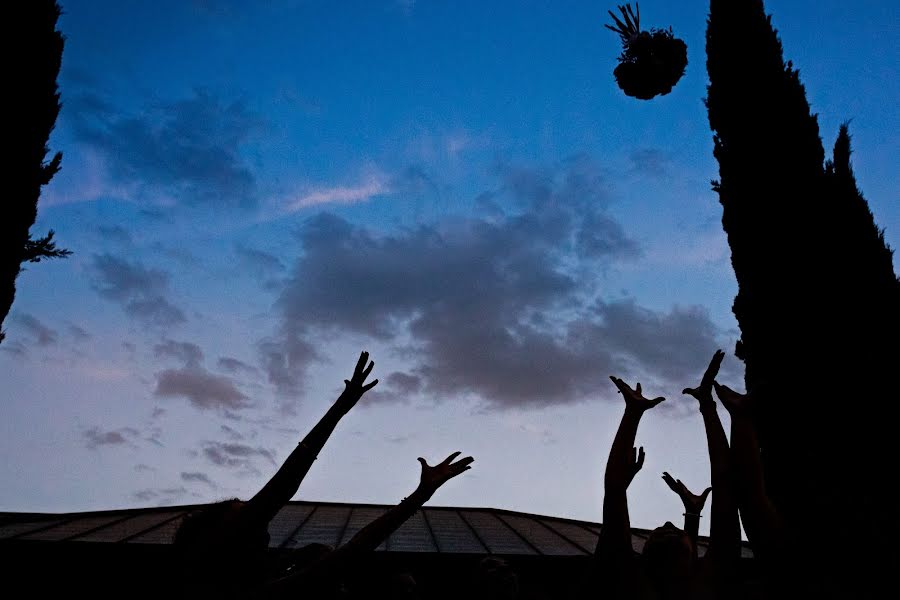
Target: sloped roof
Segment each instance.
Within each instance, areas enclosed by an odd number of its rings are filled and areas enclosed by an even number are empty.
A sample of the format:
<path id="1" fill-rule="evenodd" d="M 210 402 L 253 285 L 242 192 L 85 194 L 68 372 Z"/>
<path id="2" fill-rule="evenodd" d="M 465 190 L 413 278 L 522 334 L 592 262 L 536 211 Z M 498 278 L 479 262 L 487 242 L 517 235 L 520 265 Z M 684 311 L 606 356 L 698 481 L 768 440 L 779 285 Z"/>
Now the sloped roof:
<path id="1" fill-rule="evenodd" d="M 422 507 L 377 549 L 389 552 L 408 552 L 521 555 L 578 556 L 592 554 L 602 524 L 488 508 L 450 507 Z M 57 542 L 85 542 L 166 545 L 171 543 L 175 532 L 185 515 L 206 505 L 187 505 L 174 507 L 60 514 L 28 513 L 0 513 L 0 542 L 10 540 Z M 336 547 L 345 543 L 364 526 L 392 507 L 387 505 L 294 501 L 287 504 L 269 524 L 270 547 L 288 549 L 301 547 L 311 543 L 322 543 Z M 641 529 L 632 529 L 632 545 L 640 553 L 650 531 Z M 701 536 L 698 549 L 701 556 L 705 553 L 708 539 Z M 745 543 L 742 554 L 745 559 L 753 556 Z"/>

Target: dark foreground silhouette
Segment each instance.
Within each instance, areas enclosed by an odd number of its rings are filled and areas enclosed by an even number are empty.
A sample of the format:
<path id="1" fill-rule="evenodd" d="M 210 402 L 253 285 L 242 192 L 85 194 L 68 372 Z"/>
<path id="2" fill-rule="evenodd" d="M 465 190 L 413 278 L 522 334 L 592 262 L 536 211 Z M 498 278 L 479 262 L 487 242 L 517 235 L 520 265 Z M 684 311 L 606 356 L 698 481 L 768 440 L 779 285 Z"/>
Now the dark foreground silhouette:
<path id="1" fill-rule="evenodd" d="M 182 597 L 245 597 L 250 594 L 268 597 L 294 597 L 301 593 L 329 594 L 339 587 L 340 578 L 351 570 L 361 555 L 374 550 L 423 505 L 445 482 L 471 468 L 472 456 L 456 460 L 461 452 L 455 452 L 433 467 L 420 457 L 421 473 L 419 486 L 404 500 L 358 532 L 348 543 L 336 549 L 320 545 L 304 548 L 294 554 L 287 572 L 274 574 L 268 562 L 269 522 L 293 496 L 338 423 L 379 380 L 365 383 L 374 366 L 366 352 L 362 352 L 351 379 L 345 381 L 345 390 L 316 425 L 298 445 L 272 478 L 248 501 L 233 499 L 220 502 L 187 517 L 178 530 L 174 539 L 180 575 L 179 587 Z"/>

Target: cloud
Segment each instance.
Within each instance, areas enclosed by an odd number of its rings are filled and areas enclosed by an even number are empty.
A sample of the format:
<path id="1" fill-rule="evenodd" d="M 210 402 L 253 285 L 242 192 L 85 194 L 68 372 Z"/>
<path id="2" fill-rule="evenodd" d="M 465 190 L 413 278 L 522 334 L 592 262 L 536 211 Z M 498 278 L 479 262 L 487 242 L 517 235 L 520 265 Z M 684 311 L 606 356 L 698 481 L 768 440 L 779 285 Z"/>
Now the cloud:
<path id="1" fill-rule="evenodd" d="M 214 489 L 217 489 L 218 487 L 215 483 L 211 481 L 209 477 L 205 474 L 201 472 L 181 472 L 180 476 L 183 481 L 188 482 L 198 482 L 203 483 L 209 486 Z"/>
<path id="2" fill-rule="evenodd" d="M 157 358 L 173 358 L 184 363 L 185 367 L 198 367 L 203 359 L 203 353 L 199 346 L 193 343 L 187 342 L 177 342 L 173 340 L 167 339 L 160 344 L 154 345 L 154 356 Z"/>
<path id="3" fill-rule="evenodd" d="M 401 372 L 392 372 L 387 377 L 379 378 L 379 384 L 371 391 L 366 393 L 361 400 L 361 405 L 396 403 L 409 403 L 410 397 L 418 395 L 422 390 L 424 385 L 421 377 Z"/>
<path id="4" fill-rule="evenodd" d="M 92 427 L 83 432 L 83 436 L 86 441 L 86 447 L 90 449 L 96 449 L 102 446 L 135 446 L 132 440 L 140 434 L 136 429 L 128 427 L 122 428 L 116 430 L 104 431 L 97 427 Z"/>
<path id="5" fill-rule="evenodd" d="M 187 321 L 183 311 L 171 303 L 168 298 L 170 274 L 162 270 L 146 267 L 138 261 L 128 261 L 107 253 L 94 255 L 92 265 L 94 279 L 91 284 L 94 290 L 102 297 L 120 304 L 128 315 L 150 325 L 164 327 L 173 326 Z"/>
<path id="6" fill-rule="evenodd" d="M 103 240 L 115 243 L 124 246 L 133 246 L 133 239 L 131 233 L 123 227 L 119 225 L 111 226 L 101 226 L 103 225 L 97 227 L 97 231 Z"/>
<path id="7" fill-rule="evenodd" d="M 238 431 L 226 425 L 221 425 L 220 429 L 224 433 L 231 439 L 237 441 L 243 440 L 245 436 Z"/>
<path id="8" fill-rule="evenodd" d="M 178 487 L 154 489 L 145 489 L 134 492 L 132 495 L 137 501 L 147 502 L 155 499 L 159 505 L 163 505 L 172 504 L 188 495 L 188 490 L 183 486 Z"/>
<path id="9" fill-rule="evenodd" d="M 438 399 L 476 399 L 489 408 L 540 407 L 591 399 L 609 388 L 608 375 L 653 372 L 658 378 L 689 383 L 704 369 L 721 333 L 702 307 L 676 307 L 664 312 L 642 307 L 632 300 L 604 301 L 600 274 L 607 268 L 641 256 L 641 249 L 608 210 L 610 200 L 600 168 L 582 156 L 552 169 L 497 167 L 498 187 L 482 194 L 480 202 L 491 209 L 487 217 L 451 218 L 382 236 L 333 215 L 321 214 L 309 219 L 298 235 L 304 251 L 290 271 L 276 303 L 279 316 L 278 333 L 260 344 L 262 366 L 285 402 L 303 386 L 305 370 L 317 357 L 314 341 L 323 336 L 361 335 L 406 348 L 416 360 L 405 373 L 393 373 L 372 394 L 371 403 L 420 395 Z"/>
<path id="10" fill-rule="evenodd" d="M 390 192 L 391 188 L 383 177 L 379 175 L 372 175 L 355 185 L 345 186 L 337 186 L 314 189 L 306 192 L 298 198 L 287 203 L 284 209 L 285 212 L 290 213 L 313 206 L 325 204 L 350 204 L 362 202 L 378 196 L 384 195 Z"/>
<path id="11" fill-rule="evenodd" d="M 263 458 L 272 464 L 276 464 L 273 452 L 267 449 L 234 442 L 207 442 L 203 445 L 202 453 L 209 461 L 218 466 L 233 468 L 239 468 L 256 471 L 254 464 L 256 459 Z"/>
<path id="12" fill-rule="evenodd" d="M 243 373 L 249 375 L 255 375 L 259 373 L 258 369 L 235 358 L 229 357 L 219 357 L 217 364 L 218 368 L 231 374 L 236 374 Z"/>
<path id="13" fill-rule="evenodd" d="M 585 289 L 569 264 L 598 265 L 636 257 L 637 245 L 605 210 L 609 202 L 605 183 L 591 163 L 576 159 L 556 170 L 498 167 L 499 187 L 489 193 L 497 207 L 502 203 L 512 207 L 484 218 L 451 219 L 382 237 L 333 215 L 321 214 L 309 220 L 299 235 L 304 254 L 297 260 L 276 303 L 281 315 L 280 335 L 264 347 L 263 362 L 271 381 L 282 393 L 295 393 L 302 384 L 303 369 L 312 358 L 310 342 L 318 331 L 338 330 L 391 341 L 404 332 L 411 335 L 424 360 L 413 371 L 426 393 L 441 395 L 471 394 L 503 404 L 553 403 L 575 398 L 589 387 L 577 374 L 591 368 L 595 361 L 565 339 L 564 324 L 555 315 L 570 308 Z"/>
<path id="14" fill-rule="evenodd" d="M 239 411 L 253 405 L 250 399 L 238 389 L 232 380 L 226 377 L 213 374 L 198 366 L 188 366 L 181 369 L 166 369 L 157 374 L 157 384 L 154 394 L 159 397 L 179 397 L 187 399 L 193 406 L 201 410 Z"/>
<path id="15" fill-rule="evenodd" d="M 77 141 L 89 147 L 101 155 L 111 178 L 119 184 L 136 187 L 152 194 L 172 199 L 184 199 L 187 203 L 234 207 L 255 205 L 258 199 L 257 180 L 240 151 L 262 123 L 242 102 L 225 102 L 210 92 L 197 89 L 189 98 L 146 106 L 135 114 L 123 114 L 98 94 L 87 93 L 68 97 L 64 115 L 70 122 Z"/>
<path id="16" fill-rule="evenodd" d="M 632 165 L 631 170 L 635 173 L 660 178 L 669 178 L 671 174 L 671 159 L 662 150 L 651 148 L 636 149 L 630 154 L 629 159 Z"/>
<path id="17" fill-rule="evenodd" d="M 152 472 L 156 471 L 156 469 L 145 464 L 141 463 L 134 466 L 134 470 L 137 472 Z"/>
<path id="18" fill-rule="evenodd" d="M 93 337 L 88 331 L 81 327 L 75 324 L 70 323 L 68 326 L 68 331 L 71 337 L 78 343 L 82 343 L 86 342 Z"/>
<path id="19" fill-rule="evenodd" d="M 4 352 L 18 359 L 25 359 L 28 355 L 27 347 L 19 341 L 11 341 L 7 340 L 0 344 L 0 351 Z"/>
<path id="20" fill-rule="evenodd" d="M 285 266 L 281 260 L 276 255 L 256 249 L 248 247 L 242 244 L 235 244 L 235 252 L 243 265 L 253 272 L 262 272 L 269 275 L 278 274 L 284 271 Z"/>
<path id="21" fill-rule="evenodd" d="M 25 313 L 16 313 L 14 316 L 14 321 L 21 325 L 31 336 L 34 342 L 40 346 L 47 346 L 56 344 L 58 337 L 58 332 L 43 323 L 32 315 Z"/>

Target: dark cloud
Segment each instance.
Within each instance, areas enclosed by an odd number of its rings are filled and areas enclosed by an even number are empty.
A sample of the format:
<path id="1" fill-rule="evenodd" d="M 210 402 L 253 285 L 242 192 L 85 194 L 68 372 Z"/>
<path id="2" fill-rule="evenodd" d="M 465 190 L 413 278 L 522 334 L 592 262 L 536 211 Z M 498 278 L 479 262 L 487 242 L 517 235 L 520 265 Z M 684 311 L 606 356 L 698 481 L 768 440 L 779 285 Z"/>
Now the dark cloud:
<path id="1" fill-rule="evenodd" d="M 251 169 L 241 154 L 241 149 L 261 124 L 259 118 L 250 112 L 242 102 L 227 103 L 205 91 L 195 91 L 191 97 L 173 102 L 162 102 L 147 106 L 137 114 L 122 114 L 98 95 L 84 94 L 68 98 L 66 115 L 71 121 L 77 140 L 94 148 L 103 154 L 111 176 L 118 182 L 196 204 L 213 204 L 217 206 L 254 206 L 258 199 L 257 182 Z"/>
<path id="2" fill-rule="evenodd" d="M 84 431 L 83 435 L 86 441 L 86 446 L 90 449 L 96 449 L 102 446 L 134 446 L 132 440 L 139 435 L 138 431 L 129 427 L 121 428 L 116 430 L 104 431 L 97 427 L 93 427 Z"/>
<path id="3" fill-rule="evenodd" d="M 277 302 L 283 320 L 279 340 L 264 348 L 263 363 L 271 380 L 281 392 L 296 392 L 310 355 L 304 354 L 314 331 L 340 330 L 390 341 L 403 332 L 411 334 L 423 360 L 411 374 L 421 379 L 421 390 L 435 395 L 473 394 L 500 404 L 545 404 L 576 399 L 594 379 L 576 375 L 594 366 L 596 358 L 566 340 L 565 323 L 555 315 L 576 308 L 577 297 L 586 291 L 571 264 L 597 265 L 634 257 L 638 248 L 605 210 L 609 202 L 605 182 L 591 162 L 577 158 L 556 171 L 499 167 L 499 188 L 490 192 L 496 206 L 502 201 L 512 208 L 486 218 L 452 219 L 382 237 L 327 213 L 311 219 L 299 234 L 304 250 Z M 385 399 L 390 389 L 379 390 Z"/>
<path id="4" fill-rule="evenodd" d="M 281 274 L 285 270 L 285 266 L 281 259 L 275 255 L 264 251 L 248 247 L 242 244 L 235 244 L 235 252 L 241 264 L 252 273 L 257 275 L 270 276 Z"/>
<path id="5" fill-rule="evenodd" d="M 69 323 L 68 327 L 68 331 L 71 337 L 78 343 L 83 343 L 87 341 L 93 337 L 88 331 L 81 327 L 77 325 Z"/>
<path id="6" fill-rule="evenodd" d="M 55 344 L 58 339 L 58 332 L 43 323 L 32 315 L 25 313 L 16 313 L 13 320 L 20 325 L 27 331 L 32 338 L 35 344 L 42 346 L 49 346 Z"/>
<path id="7" fill-rule="evenodd" d="M 160 397 L 179 397 L 187 399 L 192 405 L 201 410 L 213 410 L 232 411 L 244 409 L 252 406 L 251 400 L 237 388 L 233 381 L 226 377 L 210 373 L 201 367 L 191 366 L 181 369 L 167 369 L 157 374 L 157 384 L 154 394 Z"/>
<path id="8" fill-rule="evenodd" d="M 5 352 L 14 357 L 20 359 L 25 359 L 28 355 L 27 347 L 19 341 L 11 341 L 7 340 L 0 344 L 0 351 Z"/>
<path id="9" fill-rule="evenodd" d="M 161 417 L 166 413 L 166 409 L 159 407 L 154 407 L 154 408 L 151 413 L 151 419 L 155 420 L 160 418 Z"/>
<path id="10" fill-rule="evenodd" d="M 408 403 L 411 397 L 416 396 L 422 391 L 424 385 L 421 377 L 401 372 L 392 372 L 387 377 L 379 378 L 379 384 L 371 391 L 365 394 L 361 402 L 363 405 L 393 403 Z"/>
<path id="11" fill-rule="evenodd" d="M 691 307 L 659 312 L 643 308 L 631 301 L 598 302 L 604 268 L 640 256 L 640 249 L 608 211 L 609 197 L 599 167 L 581 156 L 554 170 L 498 167 L 499 187 L 482 195 L 483 204 L 494 206 L 487 218 L 451 219 L 382 236 L 326 213 L 310 219 L 298 234 L 304 251 L 293 267 L 276 304 L 280 315 L 279 334 L 260 343 L 263 365 L 271 381 L 282 394 L 294 394 L 301 385 L 305 367 L 317 357 L 313 340 L 325 335 L 356 334 L 411 348 L 416 361 L 406 374 L 391 374 L 372 394 L 371 402 L 394 400 L 416 394 L 436 398 L 474 398 L 493 408 L 549 406 L 595 397 L 609 386 L 608 375 L 650 371 L 661 379 L 691 380 L 704 369 L 720 333 L 702 308 Z"/>
<path id="12" fill-rule="evenodd" d="M 636 149 L 630 154 L 629 159 L 631 163 L 633 172 L 659 178 L 669 178 L 671 170 L 671 160 L 662 150 L 651 148 Z"/>
<path id="13" fill-rule="evenodd" d="M 238 468 L 255 471 L 255 461 L 260 458 L 264 458 L 268 463 L 275 464 L 274 453 L 267 449 L 234 442 L 208 442 L 203 445 L 202 453 L 209 461 L 216 465 L 231 468 Z"/>
<path id="14" fill-rule="evenodd" d="M 154 500 L 161 505 L 171 504 L 178 500 L 183 498 L 188 495 L 188 490 L 183 486 L 172 488 L 146 489 L 137 491 L 132 494 L 137 501 L 147 502 Z"/>
<path id="15" fill-rule="evenodd" d="M 131 233 L 123 227 L 119 225 L 109 226 L 104 226 L 100 225 L 97 229 L 100 236 L 104 241 L 115 243 L 124 246 L 132 246 L 133 240 Z"/>
<path id="16" fill-rule="evenodd" d="M 163 270 L 146 267 L 138 261 L 129 261 L 110 254 L 100 254 L 93 257 L 92 267 L 94 279 L 91 285 L 102 297 L 121 304 L 126 313 L 146 324 L 163 327 L 176 325 L 187 321 L 184 313 L 167 299 L 170 275 Z"/>
<path id="17" fill-rule="evenodd" d="M 145 464 L 141 463 L 134 466 L 134 470 L 137 472 L 152 472 L 156 471 L 156 469 Z"/>
<path id="18" fill-rule="evenodd" d="M 188 482 L 198 482 L 203 483 L 209 486 L 214 489 L 217 489 L 218 486 L 205 474 L 201 472 L 181 472 L 180 476 L 183 481 Z"/>
<path id="19" fill-rule="evenodd" d="M 194 343 L 186 342 L 179 342 L 167 339 L 161 343 L 154 346 L 154 356 L 157 358 L 173 358 L 182 362 L 187 367 L 198 367 L 203 359 L 203 353 L 200 347 Z"/>
<path id="20" fill-rule="evenodd" d="M 238 431 L 226 425 L 221 425 L 221 431 L 227 435 L 230 439 L 234 440 L 239 441 L 243 440 L 245 436 Z"/>
<path id="21" fill-rule="evenodd" d="M 231 357 L 220 357 L 217 362 L 218 368 L 231 374 L 237 374 L 242 373 L 250 375 L 258 374 L 258 369 L 239 360 Z"/>

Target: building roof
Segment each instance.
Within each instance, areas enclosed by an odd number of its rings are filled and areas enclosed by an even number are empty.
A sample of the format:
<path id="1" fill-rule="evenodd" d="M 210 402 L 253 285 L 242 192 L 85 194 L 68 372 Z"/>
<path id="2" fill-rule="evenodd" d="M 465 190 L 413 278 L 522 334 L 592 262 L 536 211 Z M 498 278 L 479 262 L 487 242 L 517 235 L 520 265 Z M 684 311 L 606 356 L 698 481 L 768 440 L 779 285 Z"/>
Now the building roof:
<path id="1" fill-rule="evenodd" d="M 592 555 L 602 524 L 491 508 L 450 507 L 422 507 L 377 549 L 389 552 L 572 556 Z M 58 514 L 36 513 L 0 513 L 0 541 L 87 542 L 106 544 L 135 544 L 168 545 L 184 516 L 206 505 L 183 506 Z M 337 547 L 345 543 L 363 527 L 392 507 L 387 505 L 294 501 L 287 504 L 269 524 L 270 547 L 282 549 L 298 548 L 311 543 L 322 543 Z M 635 550 L 640 553 L 650 531 L 642 529 L 632 529 L 632 544 Z M 698 551 L 701 556 L 705 553 L 709 539 L 700 537 Z M 745 543 L 741 557 L 752 558 L 752 553 Z"/>

